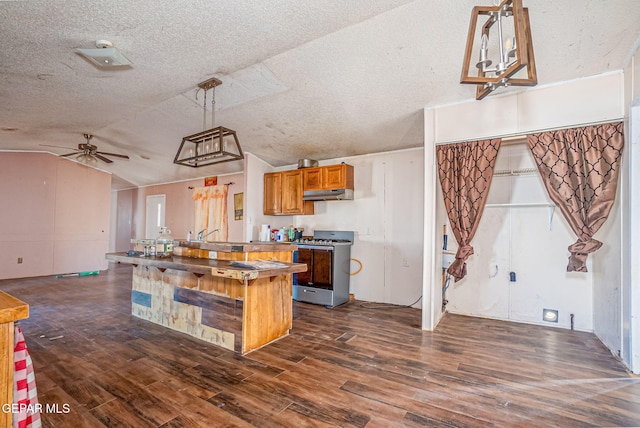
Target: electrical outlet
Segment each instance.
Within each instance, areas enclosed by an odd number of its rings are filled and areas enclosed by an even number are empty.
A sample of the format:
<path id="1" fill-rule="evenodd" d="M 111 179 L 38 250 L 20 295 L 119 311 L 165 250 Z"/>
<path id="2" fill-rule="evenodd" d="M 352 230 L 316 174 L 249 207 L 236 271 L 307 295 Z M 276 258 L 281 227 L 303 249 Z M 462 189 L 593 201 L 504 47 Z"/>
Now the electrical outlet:
<path id="1" fill-rule="evenodd" d="M 402 266 L 405 267 L 409 267 L 409 263 L 407 258 L 403 258 L 402 261 Z"/>
<path id="2" fill-rule="evenodd" d="M 22 257 L 18 257 L 17 262 L 18 264 L 22 264 L 23 263 L 23 259 Z"/>

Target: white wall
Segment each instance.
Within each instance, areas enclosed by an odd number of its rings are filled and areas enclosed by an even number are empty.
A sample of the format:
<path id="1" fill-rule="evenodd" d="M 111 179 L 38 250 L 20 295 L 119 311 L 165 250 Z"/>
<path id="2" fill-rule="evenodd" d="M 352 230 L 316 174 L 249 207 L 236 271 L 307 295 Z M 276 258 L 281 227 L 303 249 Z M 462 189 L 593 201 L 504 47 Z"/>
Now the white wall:
<path id="1" fill-rule="evenodd" d="M 621 348 L 621 357 L 634 373 L 640 374 L 640 265 L 637 261 L 640 257 L 640 179 L 640 55 L 636 51 L 625 68 L 624 73 L 624 102 L 626 123 L 625 124 L 625 161 L 621 176 L 621 186 L 618 192 L 621 201 L 618 218 L 620 225 L 621 268 L 622 274 L 620 295 L 621 307 L 620 322 Z"/>
<path id="2" fill-rule="evenodd" d="M 44 153 L 2 152 L 0 156 L 0 170 L 3 178 L 0 182 L 0 193 L 4 207 L 0 212 L 0 279 L 80 272 L 106 269 L 107 265 L 103 255 L 108 251 L 110 233 L 109 228 L 111 175 L 67 159 Z M 20 256 L 22 263 L 17 263 Z"/>
<path id="3" fill-rule="evenodd" d="M 274 167 L 253 154 L 245 152 L 245 163 L 244 167 L 245 181 L 244 196 L 245 202 L 243 241 L 248 242 L 259 239 L 259 230 L 262 224 L 268 224 L 274 227 L 274 222 L 285 222 L 281 225 L 288 225 L 292 223 L 292 216 L 267 216 L 263 214 L 264 196 L 264 173 L 274 171 Z"/>
<path id="4" fill-rule="evenodd" d="M 347 230 L 356 232 L 351 255 L 362 263 L 362 271 L 351 277 L 350 290 L 358 300 L 406 305 L 416 302 L 422 296 L 422 262 L 424 205 L 423 170 L 423 148 L 321 161 L 320 166 L 344 162 L 354 166 L 354 201 L 315 201 L 315 214 L 310 216 L 294 216 L 293 225 L 305 228 L 305 234 L 311 235 L 314 230 Z M 359 264 L 352 261 L 351 272 L 358 271 Z"/>
<path id="5" fill-rule="evenodd" d="M 623 224 L 621 243 L 623 250 L 622 312 L 621 316 L 622 320 L 622 358 L 635 374 L 640 374 L 640 265 L 638 261 L 640 257 L 640 214 L 640 96 L 634 98 L 630 114 L 630 132 L 626 150 L 629 154 L 627 168 L 624 178 L 628 185 L 620 192 L 624 200 L 621 219 Z"/>
<path id="6" fill-rule="evenodd" d="M 442 277 L 441 273 L 442 261 L 443 234 L 436 232 L 437 224 L 445 224 L 438 220 L 438 200 L 442 200 L 442 196 L 438 193 L 441 189 L 437 179 L 437 160 L 435 155 L 436 133 L 436 109 L 424 109 L 424 129 L 425 133 L 424 144 L 424 171 L 423 175 L 424 185 L 424 210 L 425 218 L 423 222 L 423 270 L 422 279 L 423 289 L 422 312 L 422 329 L 433 330 L 441 318 L 442 314 Z M 439 218 L 443 218 L 441 213 Z"/>
<path id="7" fill-rule="evenodd" d="M 515 93 L 494 94 L 481 101 L 475 101 L 425 110 L 425 176 L 436 176 L 437 172 L 432 160 L 435 144 L 485 138 L 518 135 L 548 129 L 568 127 L 591 123 L 620 120 L 623 116 L 623 73 L 613 73 L 546 87 L 538 87 Z M 432 258 L 425 248 L 425 294 L 433 295 L 433 301 L 422 310 L 431 312 L 431 318 L 423 316 L 423 329 L 433 329 L 442 314 L 437 310 L 442 302 L 437 301 L 440 293 L 442 260 L 438 250 Z M 603 314 L 605 302 L 599 302 L 594 298 L 590 302 L 581 304 L 580 313 Z M 438 231 L 442 220 L 438 214 L 425 207 L 425 227 Z M 600 291 L 605 290 L 613 291 L 620 283 L 602 282 L 593 285 Z M 436 232 L 435 249 L 441 248 L 442 238 Z M 605 242 L 605 246 L 618 245 L 614 242 Z M 432 246 L 426 240 L 424 246 Z M 441 203 L 441 195 L 436 202 Z M 563 299 L 568 300 L 572 296 L 567 296 Z"/>
<path id="8" fill-rule="evenodd" d="M 605 243 L 598 251 L 589 256 L 593 266 L 594 278 L 593 300 L 594 312 L 594 332 L 609 349 L 616 355 L 621 355 L 622 345 L 622 265 L 623 250 L 622 241 L 622 206 L 623 202 L 621 196 L 625 193 L 628 186 L 627 174 L 622 173 L 619 179 L 619 186 L 615 203 L 610 211 L 608 219 L 593 237 Z M 625 155 L 623 171 L 628 169 L 628 161 Z"/>
<path id="9" fill-rule="evenodd" d="M 623 73 L 616 72 L 544 87 L 535 87 L 523 92 L 490 95 L 481 101 L 474 101 L 435 108 L 434 129 L 436 143 L 454 142 L 464 140 L 475 140 L 488 137 L 518 135 L 534 131 L 562 128 L 590 123 L 619 120 L 623 117 Z"/>

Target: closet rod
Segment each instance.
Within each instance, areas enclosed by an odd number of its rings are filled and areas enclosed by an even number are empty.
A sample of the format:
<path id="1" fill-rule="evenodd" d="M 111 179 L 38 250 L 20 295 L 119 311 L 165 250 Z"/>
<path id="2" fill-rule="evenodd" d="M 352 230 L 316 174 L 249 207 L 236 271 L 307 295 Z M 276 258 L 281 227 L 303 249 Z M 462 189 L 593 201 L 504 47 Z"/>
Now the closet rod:
<path id="1" fill-rule="evenodd" d="M 555 207 L 555 204 L 551 203 L 497 203 L 495 204 L 485 204 L 485 208 L 502 207 Z"/>
<path id="2" fill-rule="evenodd" d="M 231 182 L 227 183 L 220 184 L 226 186 L 230 186 L 235 184 L 234 182 Z M 190 190 L 192 190 L 196 187 L 192 186 L 188 186 L 189 191 Z"/>

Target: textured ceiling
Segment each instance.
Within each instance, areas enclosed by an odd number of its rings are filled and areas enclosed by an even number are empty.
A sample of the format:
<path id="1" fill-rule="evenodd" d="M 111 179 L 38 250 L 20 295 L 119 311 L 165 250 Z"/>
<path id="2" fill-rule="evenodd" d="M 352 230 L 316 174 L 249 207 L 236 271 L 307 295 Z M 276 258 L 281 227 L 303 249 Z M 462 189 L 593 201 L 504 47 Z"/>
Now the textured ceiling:
<path id="1" fill-rule="evenodd" d="M 99 150 L 127 154 L 132 158 L 99 167 L 116 175 L 115 187 L 142 185 L 241 171 L 242 161 L 195 169 L 172 164 L 181 137 L 203 130 L 202 97 L 196 98 L 196 84 L 215 75 L 224 82 L 216 91 L 216 124 L 237 130 L 242 148 L 277 166 L 295 163 L 300 158 L 326 159 L 423 145 L 422 108 L 474 99 L 475 87 L 458 83 L 472 6 L 493 4 L 493 0 L 323 0 L 264 0 L 208 1 L 204 0 L 74 1 L 44 0 L 0 1 L 0 150 L 44 150 L 61 155 L 69 150 L 45 147 L 41 144 L 75 147 L 84 142 L 83 133 L 94 133 Z M 640 33 L 640 0 L 524 0 L 524 5 L 529 8 L 539 84 L 543 85 L 622 69 L 637 44 Z M 74 52 L 73 48 L 92 48 L 98 39 L 110 40 L 134 65 L 128 70 L 101 71 Z"/>

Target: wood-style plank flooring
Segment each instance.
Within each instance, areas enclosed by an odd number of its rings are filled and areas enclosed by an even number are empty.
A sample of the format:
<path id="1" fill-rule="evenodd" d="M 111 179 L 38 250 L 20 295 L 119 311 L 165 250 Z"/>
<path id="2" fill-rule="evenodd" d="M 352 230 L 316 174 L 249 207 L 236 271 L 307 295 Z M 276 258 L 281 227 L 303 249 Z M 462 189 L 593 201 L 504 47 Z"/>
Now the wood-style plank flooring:
<path id="1" fill-rule="evenodd" d="M 396 426 L 517 427 L 640 426 L 640 378 L 630 375 L 593 334 L 447 314 L 435 332 L 420 331 L 420 310 L 410 308 L 372 309 L 357 301 L 332 309 L 294 302 L 293 330 L 289 336 L 244 357 L 130 316 L 131 266 L 113 265 L 98 276 L 61 278 L 47 277 L 0 281 L 0 289 L 30 304 L 31 317 L 21 323 L 34 363 L 40 403 L 58 405 L 59 411 L 42 414 L 44 427 L 214 427 L 218 426 L 297 427 L 392 427 Z"/>

